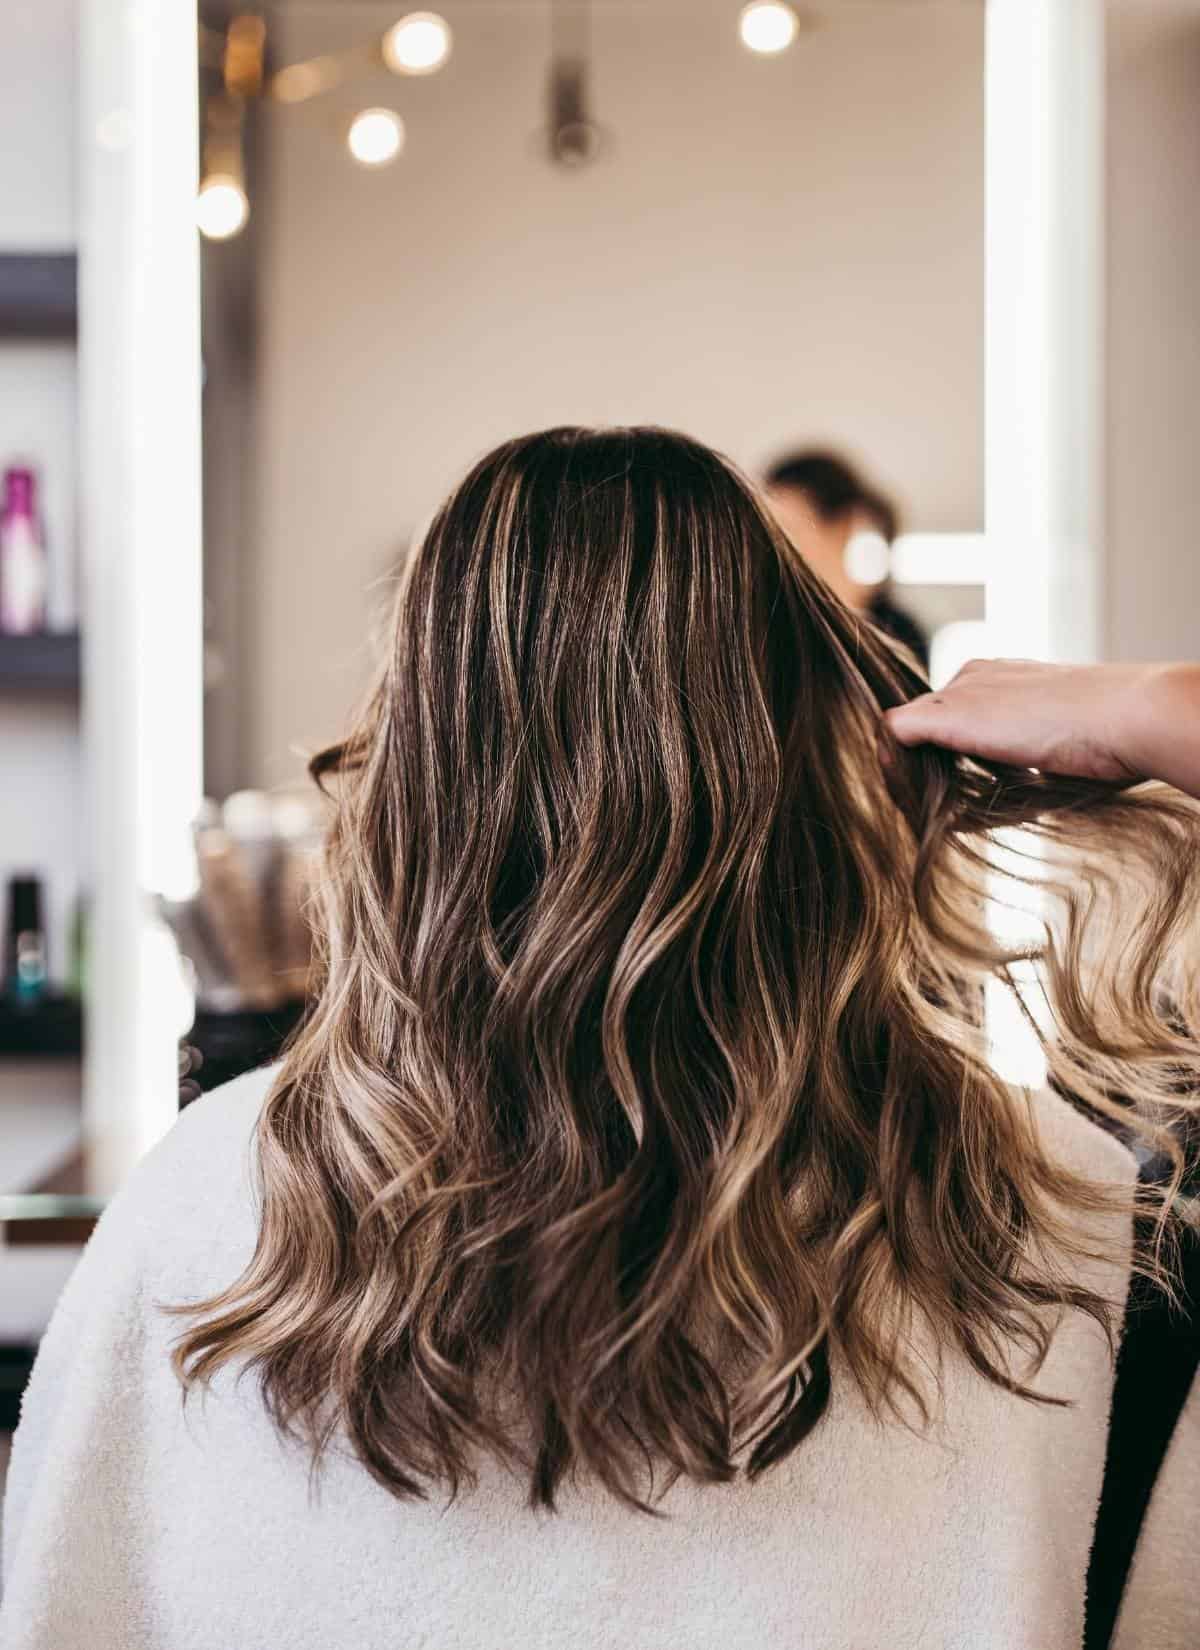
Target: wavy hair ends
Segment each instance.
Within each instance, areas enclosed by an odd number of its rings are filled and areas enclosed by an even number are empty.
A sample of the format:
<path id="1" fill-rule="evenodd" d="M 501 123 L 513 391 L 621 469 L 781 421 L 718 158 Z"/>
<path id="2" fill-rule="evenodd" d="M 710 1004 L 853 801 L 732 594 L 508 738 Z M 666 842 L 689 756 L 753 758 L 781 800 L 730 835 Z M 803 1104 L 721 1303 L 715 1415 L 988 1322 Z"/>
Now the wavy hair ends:
<path id="1" fill-rule="evenodd" d="M 658 429 L 554 430 L 506 443 L 477 464 L 436 516 L 402 581 L 386 661 L 349 738 L 312 764 L 335 798 L 318 930 L 322 982 L 306 1024 L 288 1050 L 257 1127 L 262 1219 L 254 1258 L 230 1289 L 194 1305 L 174 1356 L 186 1385 L 233 1361 L 256 1372 L 273 1420 L 320 1452 L 339 1430 L 377 1480 L 400 1497 L 471 1481 L 482 1451 L 527 1475 L 532 1503 L 549 1507 L 576 1468 L 634 1507 L 653 1509 L 660 1475 L 715 1482 L 761 1473 L 802 1445 L 843 1378 L 874 1407 L 916 1423 L 931 1400 L 913 1344 L 918 1325 L 1006 1390 L 1050 1402 L 1033 1384 L 1059 1315 L 1082 1310 L 1109 1327 L 1113 1305 L 1077 1281 L 1096 1240 L 1089 1217 L 1138 1198 L 1084 1179 L 1042 1147 L 1027 1102 L 988 1066 L 980 1009 L 984 984 L 1035 965 L 1049 1000 L 1040 1033 L 1060 1088 L 1180 1155 L 1165 1127 L 1200 1074 L 1185 911 L 1200 909 L 1198 810 L 1174 793 L 1079 784 L 880 744 L 881 711 L 924 689 L 912 664 L 801 565 L 735 469 L 700 444 Z M 1026 867 L 1050 916 L 1030 944 L 1002 946 L 984 922 L 994 832 L 1009 826 L 1049 843 Z M 1163 1209 L 1145 1220 L 1138 1266 L 1165 1275 Z"/>

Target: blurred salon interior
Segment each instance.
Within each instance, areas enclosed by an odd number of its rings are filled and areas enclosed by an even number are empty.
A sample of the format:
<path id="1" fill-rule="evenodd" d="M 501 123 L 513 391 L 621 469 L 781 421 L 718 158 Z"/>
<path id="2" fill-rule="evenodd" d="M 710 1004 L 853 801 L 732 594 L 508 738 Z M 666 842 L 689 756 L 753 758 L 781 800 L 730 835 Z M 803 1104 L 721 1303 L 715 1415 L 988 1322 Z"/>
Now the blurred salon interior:
<path id="1" fill-rule="evenodd" d="M 304 903 L 323 823 L 306 756 L 338 736 L 368 683 L 389 598 L 407 549 L 453 480 L 499 439 L 552 424 L 663 423 L 718 447 L 757 480 L 801 555 L 944 682 L 972 655 L 1079 661 L 1194 657 L 1200 616 L 1200 0 L 617 0 L 439 0 L 436 15 L 383 0 L 90 0 L 7 0 L 0 14 L 0 917 L 0 1466 L 40 1334 L 104 1202 L 178 1115 L 180 1041 L 201 1053 L 193 1084 L 203 1090 L 271 1058 L 303 1014 L 309 958 Z M 995 1064 L 1012 1080 L 1037 1082 L 1039 1050 L 1018 1017 L 995 1006 Z"/>

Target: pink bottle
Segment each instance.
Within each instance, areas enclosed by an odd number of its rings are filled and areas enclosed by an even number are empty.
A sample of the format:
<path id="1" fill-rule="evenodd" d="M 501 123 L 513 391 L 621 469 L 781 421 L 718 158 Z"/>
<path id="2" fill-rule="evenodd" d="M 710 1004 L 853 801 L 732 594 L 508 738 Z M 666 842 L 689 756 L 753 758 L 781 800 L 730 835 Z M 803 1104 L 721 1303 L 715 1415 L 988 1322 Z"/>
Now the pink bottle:
<path id="1" fill-rule="evenodd" d="M 36 509 L 34 472 L 27 467 L 11 467 L 4 473 L 3 503 L 0 507 L 0 632 L 11 634 L 30 634 L 45 630 L 48 576 L 45 547 Z"/>

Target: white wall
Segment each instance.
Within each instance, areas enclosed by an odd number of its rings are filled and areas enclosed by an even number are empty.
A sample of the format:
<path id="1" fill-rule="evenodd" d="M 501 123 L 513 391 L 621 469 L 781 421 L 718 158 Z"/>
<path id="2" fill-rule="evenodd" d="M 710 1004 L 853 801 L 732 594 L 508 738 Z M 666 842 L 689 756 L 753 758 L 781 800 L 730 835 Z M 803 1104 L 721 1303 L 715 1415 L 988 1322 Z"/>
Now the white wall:
<path id="1" fill-rule="evenodd" d="M 1116 658 L 1200 657 L 1200 336 L 1200 3 L 1196 0 L 1111 0 L 1109 9 L 1108 118 L 1108 564 L 1109 652 Z"/>
<path id="2" fill-rule="evenodd" d="M 0 250 L 73 251 L 76 239 L 76 61 L 79 0 L 3 0 L 0 45 Z"/>
<path id="3" fill-rule="evenodd" d="M 595 6 L 595 113 L 612 131 L 611 153 L 590 172 L 561 173 L 538 152 L 546 61 L 545 9 L 522 4 L 446 5 L 457 48 L 445 73 L 419 82 L 379 77 L 326 110 L 270 112 L 259 198 L 261 313 L 257 564 L 246 590 L 255 674 L 245 695 L 253 778 L 270 783 L 297 773 L 296 743 L 311 745 L 336 733 L 365 673 L 370 583 L 465 465 L 496 439 L 559 420 L 655 421 L 681 426 L 754 466 L 792 442 L 828 438 L 857 452 L 899 496 L 913 528 L 979 530 L 982 486 L 982 8 L 958 3 L 825 5 L 820 29 L 779 60 L 752 59 L 735 40 L 736 7 L 710 0 Z M 356 170 L 339 143 L 337 117 L 369 102 L 392 102 L 409 123 L 406 155 L 385 173 Z M 303 7 L 274 42 L 280 61 L 349 42 L 379 18 L 367 8 L 331 7 L 332 22 Z"/>

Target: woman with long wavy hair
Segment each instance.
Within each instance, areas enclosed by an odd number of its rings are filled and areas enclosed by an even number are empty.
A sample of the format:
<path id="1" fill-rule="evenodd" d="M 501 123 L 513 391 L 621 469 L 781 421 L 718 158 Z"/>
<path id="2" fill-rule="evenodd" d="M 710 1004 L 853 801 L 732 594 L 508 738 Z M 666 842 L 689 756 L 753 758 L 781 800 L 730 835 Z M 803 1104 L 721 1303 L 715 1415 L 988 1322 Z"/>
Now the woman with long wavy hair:
<path id="1" fill-rule="evenodd" d="M 1065 778 L 891 738 L 885 716 L 926 690 L 908 657 L 846 608 L 796 557 L 743 478 L 703 446 L 663 430 L 557 430 L 509 442 L 481 460 L 444 505 L 402 573 L 385 659 L 360 719 L 311 769 L 333 802 L 319 906 L 320 990 L 281 1062 L 195 1102 L 106 1212 L 44 1341 L 17 1441 L 6 1531 L 6 1647 L 177 1650 L 192 1646 L 729 1647 L 1077 1649 L 1082 1639 L 1089 1544 L 1102 1484 L 1115 1346 L 1132 1273 L 1172 1288 L 1179 1118 L 1200 1072 L 1190 915 L 1200 908 L 1200 815 L 1178 791 Z M 1034 1094 L 1005 1085 L 989 1065 L 984 996 L 1029 980 L 1053 1088 Z M 1000 833 L 1012 888 L 1037 897 L 1038 932 L 1012 946 L 988 929 Z M 1117 1131 L 1173 1158 L 1165 1189 L 1145 1190 Z"/>

